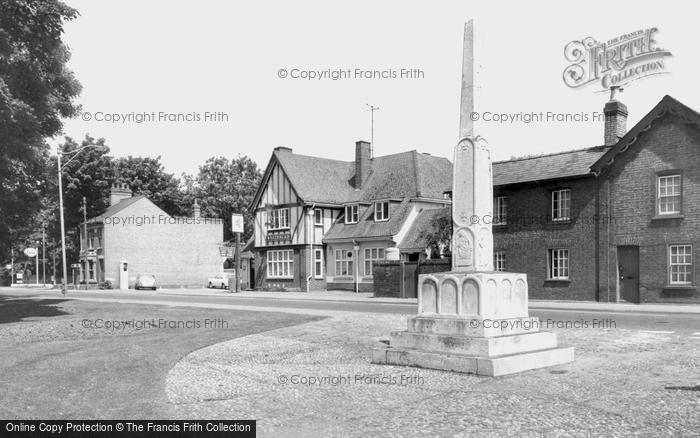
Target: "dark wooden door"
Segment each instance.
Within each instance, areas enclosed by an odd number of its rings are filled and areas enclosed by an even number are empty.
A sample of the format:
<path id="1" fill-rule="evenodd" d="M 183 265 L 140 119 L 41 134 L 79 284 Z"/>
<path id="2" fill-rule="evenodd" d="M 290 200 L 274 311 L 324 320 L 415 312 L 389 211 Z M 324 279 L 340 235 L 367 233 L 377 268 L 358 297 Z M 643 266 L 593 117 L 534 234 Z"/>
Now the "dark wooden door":
<path id="1" fill-rule="evenodd" d="M 618 270 L 620 289 L 620 299 L 628 302 L 639 303 L 640 299 L 639 294 L 639 248 L 636 246 L 620 246 L 618 249 Z"/>
<path id="2" fill-rule="evenodd" d="M 417 268 L 417 262 L 404 262 L 403 265 L 403 277 L 402 282 L 403 288 L 401 296 L 403 298 L 416 298 L 417 296 L 416 287 L 417 289 L 417 276 L 416 272 Z"/>

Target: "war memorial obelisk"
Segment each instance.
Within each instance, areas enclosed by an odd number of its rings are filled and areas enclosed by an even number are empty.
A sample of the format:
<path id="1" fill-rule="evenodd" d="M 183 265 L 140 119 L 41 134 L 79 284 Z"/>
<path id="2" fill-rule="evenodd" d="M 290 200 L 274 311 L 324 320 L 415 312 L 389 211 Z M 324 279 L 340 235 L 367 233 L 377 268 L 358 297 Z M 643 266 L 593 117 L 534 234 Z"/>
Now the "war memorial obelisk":
<path id="1" fill-rule="evenodd" d="M 556 335 L 550 332 L 540 331 L 539 318 L 530 318 L 528 312 L 528 290 L 526 274 L 493 271 L 493 237 L 491 223 L 493 201 L 490 151 L 487 142 L 476 133 L 472 115 L 481 89 L 478 80 L 481 68 L 476 64 L 475 56 L 481 47 L 472 21 L 465 23 L 459 141 L 454 151 L 452 210 L 453 228 L 452 247 L 452 271 L 420 275 L 417 288 L 418 300 L 418 314 L 408 318 L 408 331 L 392 332 L 389 347 L 373 350 L 372 362 L 378 364 L 410 366 L 494 376 L 504 375 L 573 361 L 574 353 L 573 348 L 558 347 Z"/>

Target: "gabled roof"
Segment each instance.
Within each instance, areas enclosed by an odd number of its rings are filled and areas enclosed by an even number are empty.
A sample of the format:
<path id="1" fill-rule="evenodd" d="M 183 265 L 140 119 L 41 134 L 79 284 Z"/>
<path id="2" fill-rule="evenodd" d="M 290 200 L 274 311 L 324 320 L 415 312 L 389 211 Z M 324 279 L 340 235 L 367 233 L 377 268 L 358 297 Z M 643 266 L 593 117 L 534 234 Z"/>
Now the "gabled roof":
<path id="1" fill-rule="evenodd" d="M 96 223 L 103 222 L 106 217 L 110 217 L 115 215 L 126 208 L 142 199 L 148 199 L 142 195 L 137 196 L 133 196 L 128 198 L 122 199 L 117 203 L 111 206 L 104 212 L 102 214 L 89 219 L 88 218 L 88 223 Z"/>
<path id="2" fill-rule="evenodd" d="M 449 207 L 443 207 L 445 208 L 429 209 L 425 209 L 419 213 L 405 237 L 399 244 L 398 246 L 400 250 L 416 250 L 420 251 L 424 250 L 426 246 L 425 239 L 420 237 L 425 233 L 430 232 L 437 218 L 441 215 L 446 214 L 451 217 L 451 211 Z"/>
<path id="3" fill-rule="evenodd" d="M 493 178 L 493 185 L 498 186 L 556 179 L 561 179 L 591 175 L 590 167 L 597 161 L 609 150 L 610 146 L 596 146 L 588 148 L 544 155 L 531 157 L 518 158 L 510 160 L 494 162 L 492 166 Z"/>
<path id="4" fill-rule="evenodd" d="M 354 163 L 296 154 L 285 150 L 274 150 L 272 160 L 279 163 L 298 196 L 306 203 L 319 203 L 342 204 L 354 195 L 354 189 L 350 183 L 355 171 Z"/>
<path id="5" fill-rule="evenodd" d="M 302 202 L 310 204 L 314 203 L 340 205 L 355 202 L 369 202 L 380 199 L 398 199 L 419 197 L 441 199 L 444 191 L 451 186 L 452 165 L 448 159 L 412 151 L 379 157 L 371 159 L 371 170 L 367 180 L 359 190 L 354 188 L 355 163 L 296 154 L 284 149 L 274 151 L 266 170 L 265 175 L 252 202 L 253 207 L 257 205 L 264 191 L 266 180 L 276 164 L 280 165 L 297 195 Z"/>
<path id="6" fill-rule="evenodd" d="M 373 206 L 360 206 L 360 216 L 357 224 L 344 224 L 344 215 L 341 215 L 324 237 L 324 242 L 328 241 L 345 240 L 360 238 L 366 238 L 385 237 L 390 238 L 398 233 L 403 225 L 411 210 L 411 201 L 407 198 L 400 202 L 391 202 L 389 212 L 389 220 L 381 222 L 374 222 L 374 210 Z"/>
<path id="7" fill-rule="evenodd" d="M 414 150 L 406 152 L 373 158 L 371 174 L 367 181 L 359 191 L 354 191 L 355 196 L 347 201 L 364 201 L 368 202 L 379 199 L 413 198 L 420 197 L 439 199 L 443 197 L 443 192 L 452 186 L 452 163 L 445 158 L 428 155 Z"/>
<path id="8" fill-rule="evenodd" d="M 631 129 L 612 147 L 602 156 L 591 165 L 591 170 L 596 174 L 600 173 L 605 167 L 613 163 L 617 155 L 623 153 L 632 145 L 636 142 L 640 135 L 650 129 L 653 123 L 660 118 L 668 114 L 676 115 L 684 118 L 686 123 L 694 124 L 700 127 L 700 113 L 685 105 L 668 95 L 665 95 L 657 105 Z"/>

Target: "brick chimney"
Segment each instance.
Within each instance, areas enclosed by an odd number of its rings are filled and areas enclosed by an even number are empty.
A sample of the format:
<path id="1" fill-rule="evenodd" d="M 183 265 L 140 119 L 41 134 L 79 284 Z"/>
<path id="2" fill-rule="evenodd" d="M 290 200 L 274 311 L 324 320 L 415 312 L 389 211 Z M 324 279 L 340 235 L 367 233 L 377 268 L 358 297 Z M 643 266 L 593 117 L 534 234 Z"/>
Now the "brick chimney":
<path id="1" fill-rule="evenodd" d="M 625 104 L 617 100 L 619 92 L 623 91 L 623 88 L 616 86 L 611 86 L 610 89 L 611 92 L 610 99 L 605 105 L 604 110 L 605 119 L 604 132 L 604 141 L 606 146 L 611 146 L 617 143 L 619 139 L 623 137 L 626 133 L 626 124 L 628 113 L 627 108 Z"/>
<path id="2" fill-rule="evenodd" d="M 198 203 L 197 199 L 196 198 L 194 203 L 193 210 L 193 217 L 196 218 L 200 218 L 201 214 L 201 209 Z"/>
<path id="3" fill-rule="evenodd" d="M 128 184 L 118 182 L 113 184 L 110 190 L 110 206 L 114 205 L 121 201 L 122 199 L 126 199 L 132 197 L 132 192 Z"/>
<path id="4" fill-rule="evenodd" d="M 355 188 L 359 190 L 367 180 L 369 176 L 371 168 L 371 143 L 364 141 L 356 141 L 355 168 Z"/>

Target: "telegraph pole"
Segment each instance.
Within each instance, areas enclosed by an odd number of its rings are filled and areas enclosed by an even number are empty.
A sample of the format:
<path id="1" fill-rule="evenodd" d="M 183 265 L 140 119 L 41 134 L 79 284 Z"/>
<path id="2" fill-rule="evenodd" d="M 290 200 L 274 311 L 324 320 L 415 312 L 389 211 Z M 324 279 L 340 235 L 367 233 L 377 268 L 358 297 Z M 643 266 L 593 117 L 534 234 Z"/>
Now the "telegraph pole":
<path id="1" fill-rule="evenodd" d="M 369 109 L 371 113 L 371 132 L 370 153 L 370 158 L 374 158 L 374 112 L 379 110 L 379 108 L 369 104 L 365 104 Z"/>

